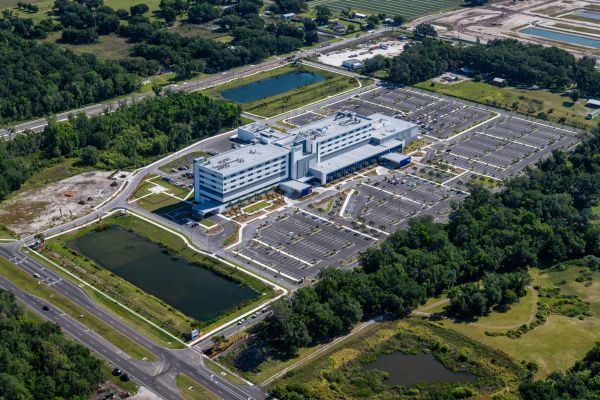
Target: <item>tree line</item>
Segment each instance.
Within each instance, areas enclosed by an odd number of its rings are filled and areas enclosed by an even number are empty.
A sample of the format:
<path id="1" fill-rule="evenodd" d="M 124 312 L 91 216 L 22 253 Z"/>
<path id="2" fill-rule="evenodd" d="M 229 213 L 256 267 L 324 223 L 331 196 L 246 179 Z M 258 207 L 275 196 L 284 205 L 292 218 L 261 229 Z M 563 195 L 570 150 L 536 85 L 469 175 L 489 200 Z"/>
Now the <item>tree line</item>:
<path id="1" fill-rule="evenodd" d="M 4 199 L 10 192 L 17 190 L 34 172 L 67 158 L 76 158 L 80 164 L 110 169 L 118 169 L 142 166 L 149 160 L 174 151 L 192 141 L 208 137 L 228 128 L 239 126 L 241 109 L 232 103 L 207 97 L 199 93 L 168 93 L 161 97 L 146 99 L 108 114 L 91 117 L 81 114 L 63 122 L 50 121 L 47 127 L 41 132 L 15 136 L 12 140 L 0 142 L 0 200 Z"/>
<path id="2" fill-rule="evenodd" d="M 59 326 L 49 322 L 33 322 L 24 318 L 23 310 L 16 302 L 14 295 L 10 292 L 0 289 L 0 362 L 0 399 L 34 400 L 87 398 L 104 380 L 101 370 L 101 361 L 94 357 L 88 349 L 64 337 Z"/>
<path id="3" fill-rule="evenodd" d="M 576 85 L 579 90 L 592 96 L 600 94 L 600 72 L 594 70 L 596 60 L 592 57 L 584 57 L 578 61 L 571 53 L 556 47 L 545 47 L 540 45 L 522 42 L 512 39 L 492 40 L 486 44 L 462 45 L 454 45 L 447 42 L 426 37 L 420 42 L 412 43 L 399 55 L 390 59 L 378 57 L 365 63 L 365 72 L 371 73 L 378 69 L 386 69 L 391 82 L 409 85 L 432 78 L 452 69 L 468 68 L 475 74 L 480 74 L 507 79 L 512 84 L 536 85 L 550 89 L 563 90 Z"/>
<path id="4" fill-rule="evenodd" d="M 410 220 L 408 228 L 395 232 L 377 247 L 366 250 L 360 257 L 360 267 L 352 271 L 326 270 L 320 272 L 316 285 L 296 291 L 293 296 L 274 305 L 273 312 L 256 331 L 258 336 L 274 349 L 286 355 L 294 354 L 299 348 L 326 341 L 348 330 L 359 321 L 387 313 L 404 317 L 426 299 L 448 291 L 451 302 L 449 311 L 462 318 L 471 318 L 486 314 L 493 308 L 506 308 L 524 294 L 529 281 L 527 270 L 531 267 L 547 268 L 557 263 L 589 255 L 600 256 L 600 226 L 593 223 L 591 207 L 597 204 L 600 193 L 600 127 L 571 154 L 556 151 L 520 176 L 507 182 L 504 191 L 494 194 L 479 186 L 471 186 L 469 195 L 463 202 L 453 205 L 448 224 L 435 223 L 430 215 Z"/>

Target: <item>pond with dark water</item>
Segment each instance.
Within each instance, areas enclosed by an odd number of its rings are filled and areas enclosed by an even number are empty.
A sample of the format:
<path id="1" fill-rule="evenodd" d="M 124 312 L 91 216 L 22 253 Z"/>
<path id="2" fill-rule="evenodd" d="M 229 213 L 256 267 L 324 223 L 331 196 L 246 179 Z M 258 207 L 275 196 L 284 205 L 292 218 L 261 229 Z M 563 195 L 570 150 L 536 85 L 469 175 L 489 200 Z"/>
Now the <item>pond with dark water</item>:
<path id="1" fill-rule="evenodd" d="M 182 259 L 173 257 L 166 253 L 162 247 L 117 225 L 105 230 L 92 232 L 72 240 L 67 245 L 115 274 L 177 309 L 199 321 L 207 321 L 247 300 L 256 298 L 260 295 L 248 287 L 239 285 L 206 268 L 192 264 Z"/>
<path id="2" fill-rule="evenodd" d="M 375 369 L 388 372 L 389 376 L 385 381 L 386 384 L 410 387 L 418 384 L 422 382 L 474 382 L 477 377 L 467 372 L 453 372 L 449 370 L 439 361 L 435 357 L 431 352 L 420 352 L 416 354 L 407 354 L 400 352 L 379 355 L 376 360 L 366 365 L 365 368 L 370 369 Z"/>
<path id="3" fill-rule="evenodd" d="M 325 80 L 326 76 L 311 72 L 291 72 L 271 77 L 234 88 L 225 90 L 221 92 L 221 96 L 226 99 L 239 103 L 247 103 L 276 95 L 311 84 Z"/>

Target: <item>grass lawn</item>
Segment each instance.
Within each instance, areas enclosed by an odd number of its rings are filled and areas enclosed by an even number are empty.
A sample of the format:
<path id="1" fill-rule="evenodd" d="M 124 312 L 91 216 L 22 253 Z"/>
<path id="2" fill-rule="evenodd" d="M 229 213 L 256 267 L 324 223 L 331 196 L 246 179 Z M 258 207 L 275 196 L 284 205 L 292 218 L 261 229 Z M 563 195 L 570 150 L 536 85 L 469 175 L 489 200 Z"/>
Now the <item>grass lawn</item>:
<path id="1" fill-rule="evenodd" d="M 586 99 L 580 99 L 573 105 L 570 98 L 562 95 L 545 90 L 533 90 L 510 87 L 501 88 L 483 82 L 465 81 L 453 84 L 447 84 L 433 83 L 429 80 L 415 85 L 416 87 L 468 100 L 487 105 L 538 117 L 540 112 L 546 114 L 549 120 L 583 128 L 591 128 L 596 125 L 585 118 L 590 110 L 585 107 Z"/>
<path id="2" fill-rule="evenodd" d="M 198 222 L 203 226 L 207 228 L 210 228 L 216 225 L 216 223 L 212 222 L 213 221 L 206 219 L 204 219 Z"/>
<path id="3" fill-rule="evenodd" d="M 13 232 L 9 230 L 9 229 L 2 225 L 0 225 L 0 239 L 14 239 L 16 238 Z"/>
<path id="4" fill-rule="evenodd" d="M 301 71 L 312 72 L 326 77 L 326 80 L 308 85 L 266 98 L 247 103 L 241 105 L 244 110 L 248 112 L 266 117 L 270 117 L 298 108 L 302 106 L 348 90 L 359 86 L 358 81 L 354 78 L 315 68 L 304 66 L 297 67 L 289 65 L 243 78 L 214 87 L 204 93 L 214 97 L 221 97 L 220 93 L 226 90 L 238 87 L 267 78 L 292 72 Z"/>
<path id="5" fill-rule="evenodd" d="M 76 232 L 58 237 L 47 241 L 47 248 L 44 252 L 46 256 L 50 257 L 74 274 L 114 297 L 119 296 L 131 308 L 143 313 L 145 317 L 160 325 L 166 320 L 170 326 L 169 330 L 175 334 L 183 337 L 192 329 L 200 327 L 204 331 L 208 331 L 250 310 L 275 295 L 274 290 L 269 286 L 236 269 L 232 268 L 187 248 L 182 239 L 134 216 L 110 217 L 99 223 L 105 226 L 118 225 L 163 246 L 177 256 L 191 262 L 198 263 L 235 282 L 247 285 L 262 295 L 246 304 L 241 304 L 208 321 L 197 321 L 170 306 L 161 300 L 141 290 L 134 285 L 119 277 L 69 248 L 66 242 L 85 234 L 100 226 L 96 224 L 83 228 Z M 143 327 L 145 333 L 157 337 L 157 330 L 147 323 L 143 323 L 131 314 L 120 307 L 114 305 L 111 310 L 118 311 L 119 315 L 133 321 L 137 327 Z M 181 346 L 172 339 L 166 344 L 170 347 Z M 110 308 L 111 302 L 103 298 L 102 303 Z M 160 342 L 164 344 L 167 340 L 163 332 Z"/>
<path id="6" fill-rule="evenodd" d="M 56 43 L 62 47 L 71 50 L 76 53 L 80 54 L 89 53 L 93 54 L 101 58 L 118 60 L 129 56 L 130 49 L 134 46 L 125 38 L 121 37 L 114 33 L 107 35 L 101 35 L 96 43 L 76 45 L 58 42 L 61 36 L 62 32 L 55 32 L 48 35 L 47 39 L 43 39 L 43 42 L 52 43 Z"/>
<path id="7" fill-rule="evenodd" d="M 204 359 L 204 364 L 213 372 L 228 380 L 231 383 L 238 385 L 244 385 L 247 383 L 235 375 L 230 373 L 216 363 L 208 359 Z"/>
<path id="8" fill-rule="evenodd" d="M 246 207 L 242 209 L 245 213 L 251 214 L 269 206 L 270 205 L 268 202 L 264 201 L 260 201 Z"/>
<path id="9" fill-rule="evenodd" d="M 182 374 L 178 374 L 176 377 L 176 384 L 179 391 L 183 399 L 188 400 L 219 400 L 220 398 L 208 390 L 186 375 Z"/>
<path id="10" fill-rule="evenodd" d="M 56 307 L 101 336 L 114 345 L 133 357 L 139 359 L 146 359 L 150 361 L 156 361 L 157 357 L 153 354 L 144 348 L 112 328 L 104 322 L 90 314 L 84 309 L 44 284 L 39 284 L 37 280 L 16 266 L 3 259 L 0 259 L 0 265 L 3 276 L 20 288 L 28 293 L 38 296 Z"/>
<path id="11" fill-rule="evenodd" d="M 562 294 L 576 294 L 589 303 L 592 316 L 584 319 L 572 318 L 551 313 L 545 323 L 515 339 L 504 336 L 487 336 L 484 331 L 504 330 L 514 328 L 527 321 L 535 309 L 536 305 L 532 298 L 533 294 L 530 289 L 527 296 L 505 313 L 494 313 L 473 323 L 457 323 L 447 320 L 439 322 L 444 326 L 458 331 L 480 342 L 504 352 L 517 360 L 534 361 L 540 366 L 536 378 L 543 378 L 553 371 L 566 369 L 572 366 L 575 361 L 583 357 L 596 341 L 600 340 L 600 272 L 593 273 L 592 285 L 586 287 L 584 282 L 576 282 L 575 278 L 579 276 L 581 267 L 572 267 L 564 271 L 543 273 L 536 269 L 530 270 L 534 285 L 549 288 L 556 287 L 556 284 L 564 280 L 566 283 L 559 286 Z"/>
<path id="12" fill-rule="evenodd" d="M 314 209 L 320 212 L 326 213 L 330 212 L 335 202 L 335 196 L 331 196 L 314 203 L 309 204 L 309 208 Z"/>

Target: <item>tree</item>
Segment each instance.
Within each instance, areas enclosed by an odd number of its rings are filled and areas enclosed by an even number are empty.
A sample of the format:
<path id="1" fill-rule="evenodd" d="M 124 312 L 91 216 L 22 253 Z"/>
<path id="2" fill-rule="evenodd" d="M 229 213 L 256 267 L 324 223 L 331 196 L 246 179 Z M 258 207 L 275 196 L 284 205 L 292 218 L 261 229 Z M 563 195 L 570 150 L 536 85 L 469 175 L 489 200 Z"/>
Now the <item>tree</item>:
<path id="1" fill-rule="evenodd" d="M 144 3 L 139 3 L 141 4 L 137 4 L 130 7 L 130 13 L 132 17 L 135 16 L 142 15 L 148 12 L 149 11 L 149 7 L 148 5 Z"/>
<path id="2" fill-rule="evenodd" d="M 89 145 L 82 149 L 80 156 L 80 160 L 82 164 L 82 165 L 91 166 L 95 165 L 98 161 L 98 150 L 96 147 Z"/>
<path id="3" fill-rule="evenodd" d="M 580 96 L 579 90 L 574 89 L 569 92 L 569 96 L 572 102 L 572 103 L 576 103 L 579 100 Z"/>
<path id="4" fill-rule="evenodd" d="M 397 15 L 393 17 L 394 23 L 396 26 L 400 26 L 404 24 L 406 22 L 406 18 L 404 16 L 400 15 Z"/>
<path id="5" fill-rule="evenodd" d="M 431 37 L 433 38 L 437 37 L 437 32 L 433 26 L 434 25 L 424 23 L 420 23 L 422 24 L 417 25 L 414 31 L 414 36 L 415 40 L 422 40 L 427 37 Z"/>
<path id="6" fill-rule="evenodd" d="M 219 17 L 220 16 L 220 12 L 218 8 L 207 3 L 203 3 L 196 5 L 192 6 L 188 11 L 188 20 L 192 23 L 203 23 L 211 21 Z"/>
<path id="7" fill-rule="evenodd" d="M 331 11 L 328 6 L 322 5 L 318 5 L 315 7 L 316 15 L 316 23 L 319 25 L 327 25 L 329 21 L 329 17 L 331 16 Z"/>

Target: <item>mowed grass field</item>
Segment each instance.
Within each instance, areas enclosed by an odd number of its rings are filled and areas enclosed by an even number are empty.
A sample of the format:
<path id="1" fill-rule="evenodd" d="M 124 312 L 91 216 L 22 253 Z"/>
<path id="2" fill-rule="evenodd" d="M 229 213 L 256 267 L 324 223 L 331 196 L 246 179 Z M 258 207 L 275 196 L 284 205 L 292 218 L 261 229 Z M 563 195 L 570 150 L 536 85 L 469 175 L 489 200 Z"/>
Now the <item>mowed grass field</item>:
<path id="1" fill-rule="evenodd" d="M 339 12 L 349 8 L 355 11 L 367 13 L 384 13 L 389 16 L 401 15 L 408 19 L 414 19 L 421 16 L 451 9 L 458 8 L 464 4 L 464 0 L 371 0 L 367 1 L 363 0 L 315 0 L 310 2 L 310 6 L 313 8 L 318 5 L 325 5 L 335 12 Z"/>
<path id="2" fill-rule="evenodd" d="M 537 306 L 538 297 L 535 289 L 529 288 L 526 296 L 504 313 L 494 312 L 471 323 L 459 323 L 446 319 L 437 322 L 445 327 L 455 330 L 480 342 L 507 354 L 516 360 L 533 361 L 540 367 L 535 378 L 542 378 L 557 370 L 563 371 L 571 367 L 575 361 L 583 357 L 600 338 L 600 273 L 594 271 L 591 283 L 577 282 L 576 279 L 584 268 L 573 266 L 563 271 L 544 273 L 536 269 L 529 270 L 533 281 L 532 285 L 547 288 L 559 287 L 562 294 L 579 296 L 583 300 L 588 302 L 592 315 L 583 319 L 550 313 L 546 322 L 530 331 L 515 339 L 504 336 L 487 336 L 486 331 L 505 331 L 533 321 Z M 443 305 L 429 309 L 426 304 L 421 310 L 427 309 L 427 312 L 443 312 Z"/>

